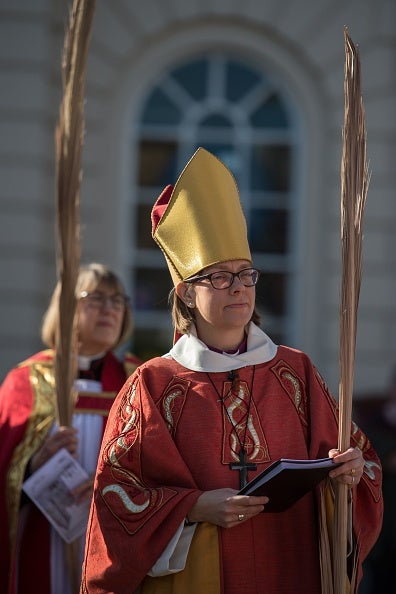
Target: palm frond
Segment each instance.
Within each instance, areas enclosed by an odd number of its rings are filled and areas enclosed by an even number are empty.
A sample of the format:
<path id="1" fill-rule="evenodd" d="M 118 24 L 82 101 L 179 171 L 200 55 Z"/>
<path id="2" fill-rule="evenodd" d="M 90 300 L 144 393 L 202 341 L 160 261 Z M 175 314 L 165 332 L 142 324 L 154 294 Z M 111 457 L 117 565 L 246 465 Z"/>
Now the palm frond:
<path id="1" fill-rule="evenodd" d="M 366 135 L 365 114 L 361 90 L 361 73 L 359 52 L 353 43 L 345 26 L 344 31 L 345 53 L 343 151 L 341 165 L 341 246 L 342 266 L 340 304 L 340 362 L 339 405 L 339 431 L 338 448 L 343 451 L 350 446 L 352 415 L 352 403 L 357 327 L 357 315 L 361 283 L 362 261 L 362 244 L 363 234 L 362 225 L 369 182 L 369 172 L 366 153 Z M 347 560 L 347 522 L 348 486 L 337 483 L 335 507 L 334 555 L 334 594 L 345 594 L 346 590 Z"/>
<path id="2" fill-rule="evenodd" d="M 80 189 L 82 178 L 82 153 L 84 141 L 84 101 L 86 68 L 88 49 L 95 6 L 95 0 L 74 0 L 68 28 L 66 32 L 62 60 L 63 97 L 61 104 L 59 119 L 55 134 L 56 144 L 57 188 L 57 270 L 60 285 L 59 322 L 56 334 L 55 379 L 56 383 L 58 423 L 62 425 L 71 425 L 75 399 L 74 382 L 77 370 L 77 337 L 75 323 L 76 300 L 75 291 L 80 262 L 80 230 L 79 217 Z M 72 594 L 79 593 L 79 540 L 69 543 L 64 543 L 65 556 L 67 561 Z"/>
<path id="3" fill-rule="evenodd" d="M 73 407 L 73 386 L 76 369 L 76 335 L 74 325 L 76 303 L 75 290 L 80 261 L 80 244 L 79 205 L 82 170 L 81 162 L 84 138 L 84 101 L 86 64 L 91 27 L 95 6 L 95 0 L 75 0 L 70 17 L 69 27 L 66 31 L 62 63 L 63 93 L 58 124 L 56 130 L 57 202 L 57 227 L 58 237 L 57 272 L 60 283 L 60 295 L 59 326 L 57 330 L 55 373 L 59 422 L 64 425 L 70 425 Z"/>

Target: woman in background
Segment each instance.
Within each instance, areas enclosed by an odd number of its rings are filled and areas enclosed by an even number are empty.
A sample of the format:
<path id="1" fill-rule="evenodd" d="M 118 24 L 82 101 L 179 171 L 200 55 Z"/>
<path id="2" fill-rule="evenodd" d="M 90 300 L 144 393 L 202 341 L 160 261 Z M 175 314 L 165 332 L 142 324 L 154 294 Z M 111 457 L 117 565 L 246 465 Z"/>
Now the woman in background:
<path id="1" fill-rule="evenodd" d="M 22 491 L 22 483 L 62 448 L 66 448 L 80 463 L 90 477 L 73 493 L 78 501 L 91 498 L 92 476 L 95 470 L 100 445 L 109 410 L 117 392 L 141 361 L 128 353 L 122 361 L 112 352 L 130 337 L 132 329 L 132 314 L 125 288 L 116 274 L 102 264 L 92 263 L 80 268 L 75 293 L 77 299 L 76 314 L 78 349 L 77 359 L 79 371 L 75 386 L 77 392 L 72 427 L 58 426 L 56 422 L 56 398 L 54 373 L 56 332 L 58 328 L 60 284 L 56 286 L 42 325 L 42 340 L 49 348 L 30 357 L 9 372 L 0 389 L 0 527 L 3 543 L 0 559 L 0 591 L 5 594 L 27 594 L 39 591 L 43 594 L 72 594 L 63 541 L 41 512 Z"/>

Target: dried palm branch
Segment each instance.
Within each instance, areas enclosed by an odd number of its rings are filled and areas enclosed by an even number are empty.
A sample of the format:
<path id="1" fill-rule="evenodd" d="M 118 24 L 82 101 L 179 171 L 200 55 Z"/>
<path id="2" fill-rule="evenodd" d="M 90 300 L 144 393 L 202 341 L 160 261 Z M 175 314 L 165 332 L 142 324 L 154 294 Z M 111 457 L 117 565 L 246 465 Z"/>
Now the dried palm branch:
<path id="1" fill-rule="evenodd" d="M 58 238 L 57 271 L 60 284 L 60 297 L 59 326 L 57 330 L 55 372 L 59 423 L 63 425 L 70 425 L 73 411 L 73 386 L 76 370 L 76 340 L 74 324 L 76 303 L 75 290 L 80 260 L 79 221 L 79 197 L 82 173 L 81 164 L 84 130 L 84 97 L 86 64 L 91 27 L 95 6 L 95 0 L 74 0 L 68 29 L 65 36 L 62 64 L 63 92 L 59 120 L 56 131 L 57 199 L 57 224 Z"/>
<path id="2" fill-rule="evenodd" d="M 342 266 L 340 308 L 340 373 L 339 396 L 339 432 L 338 447 L 342 452 L 350 446 L 352 415 L 352 402 L 357 325 L 357 314 L 361 281 L 362 223 L 369 182 L 369 174 L 366 156 L 366 133 L 364 108 L 361 92 L 361 83 L 359 53 L 344 27 L 345 55 L 344 107 L 343 145 L 341 167 L 341 240 Z M 347 527 L 348 485 L 337 483 L 335 506 L 333 559 L 334 567 L 334 594 L 344 594 L 347 590 Z"/>
<path id="3" fill-rule="evenodd" d="M 62 425 L 71 425 L 75 398 L 74 383 L 77 370 L 77 341 L 75 323 L 75 315 L 76 305 L 75 290 L 80 261 L 80 250 L 79 201 L 82 172 L 82 154 L 84 135 L 84 99 L 86 64 L 92 23 L 96 0 L 74 0 L 64 44 L 62 63 L 63 97 L 60 108 L 60 114 L 55 136 L 56 141 L 57 189 L 57 224 L 58 238 L 57 269 L 60 286 L 59 315 L 59 326 L 56 333 L 55 379 L 56 383 L 58 422 Z M 71 587 L 71 591 L 75 594 L 79 593 L 79 540 L 65 544 L 65 553 L 67 561 Z"/>

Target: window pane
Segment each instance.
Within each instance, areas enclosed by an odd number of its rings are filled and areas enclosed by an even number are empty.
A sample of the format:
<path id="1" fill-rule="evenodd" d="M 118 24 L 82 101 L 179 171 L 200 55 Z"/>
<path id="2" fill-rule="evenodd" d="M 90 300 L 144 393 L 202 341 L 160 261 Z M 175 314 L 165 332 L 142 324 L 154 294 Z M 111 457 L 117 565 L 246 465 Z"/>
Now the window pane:
<path id="1" fill-rule="evenodd" d="M 288 236 L 288 213 L 284 210 L 262 209 L 252 209 L 251 212 L 249 227 L 249 239 L 252 251 L 257 252 L 261 252 L 273 254 L 286 254 L 288 244 L 287 240 Z"/>
<path id="2" fill-rule="evenodd" d="M 157 245 L 152 238 L 151 233 L 151 217 L 152 205 L 139 204 L 137 208 L 137 218 L 135 230 L 136 244 L 137 249 L 155 249 Z M 157 197 L 153 197 L 153 205 Z"/>
<path id="3" fill-rule="evenodd" d="M 256 291 L 258 308 L 264 317 L 266 313 L 276 316 L 282 316 L 286 314 L 286 309 L 285 304 L 286 300 L 287 278 L 284 273 L 267 273 L 263 272 L 260 276 Z"/>
<path id="4" fill-rule="evenodd" d="M 290 184 L 290 156 L 291 151 L 289 146 L 255 146 L 252 151 L 251 170 L 251 186 L 253 190 L 260 190 L 285 192 L 289 190 Z"/>
<path id="5" fill-rule="evenodd" d="M 181 119 L 181 114 L 178 108 L 161 89 L 156 88 L 149 97 L 146 102 L 142 118 L 143 123 L 148 124 L 179 124 Z"/>
<path id="6" fill-rule="evenodd" d="M 172 72 L 172 76 L 195 100 L 202 100 L 206 96 L 207 88 L 207 77 L 208 65 L 207 60 L 200 59 L 178 68 Z"/>
<path id="7" fill-rule="evenodd" d="M 238 158 L 235 149 L 232 145 L 225 143 L 204 142 L 199 146 L 204 146 L 206 150 L 212 153 L 216 156 L 235 174 L 234 170 L 237 163 Z"/>
<path id="8" fill-rule="evenodd" d="M 255 72 L 241 63 L 231 61 L 227 63 L 226 84 L 226 97 L 232 101 L 236 102 L 242 98 L 245 94 L 251 90 L 253 86 L 263 79 Z"/>
<path id="9" fill-rule="evenodd" d="M 226 127 L 228 128 L 232 126 L 232 125 L 228 118 L 227 118 L 220 114 L 213 114 L 203 119 L 200 123 L 202 127 L 222 127 L 222 128 Z"/>
<path id="10" fill-rule="evenodd" d="M 138 171 L 138 181 L 140 186 L 163 187 L 171 182 L 169 180 L 175 180 L 177 176 L 176 169 L 176 155 L 177 147 L 176 142 L 146 141 L 144 139 L 140 144 Z"/>
<path id="11" fill-rule="evenodd" d="M 168 268 L 138 268 L 136 270 L 134 298 L 136 310 L 169 310 L 168 303 L 168 295 L 172 287 L 172 282 Z"/>
<path id="12" fill-rule="evenodd" d="M 133 334 L 133 344 L 130 350 L 135 353 L 144 361 L 157 356 L 161 356 L 169 351 L 172 346 L 173 338 L 173 331 L 170 323 L 169 329 L 156 328 L 155 331 L 149 329 L 136 327 Z"/>
<path id="13" fill-rule="evenodd" d="M 289 125 L 288 116 L 284 106 L 278 95 L 272 94 L 269 98 L 254 111 L 251 116 L 251 122 L 254 127 L 261 128 L 287 128 Z"/>

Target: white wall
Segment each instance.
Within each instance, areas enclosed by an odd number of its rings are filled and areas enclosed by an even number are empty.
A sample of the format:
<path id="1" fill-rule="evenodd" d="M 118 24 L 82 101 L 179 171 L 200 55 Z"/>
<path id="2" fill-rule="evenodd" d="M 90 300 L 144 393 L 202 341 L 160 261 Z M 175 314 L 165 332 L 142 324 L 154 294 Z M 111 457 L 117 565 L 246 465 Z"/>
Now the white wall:
<path id="1" fill-rule="evenodd" d="M 362 64 L 362 84 L 367 117 L 368 147 L 372 176 L 364 222 L 363 275 L 359 316 L 355 377 L 357 392 L 383 388 L 396 361 L 395 238 L 396 213 L 394 156 L 396 140 L 396 122 L 394 115 L 396 84 L 394 75 L 396 4 L 391 0 L 351 0 L 342 4 L 333 0 L 248 0 L 244 2 L 179 0 L 158 1 L 98 0 L 88 65 L 84 174 L 81 199 L 82 258 L 103 260 L 124 274 L 128 255 L 128 207 L 131 164 L 128 158 L 134 119 L 144 90 L 167 63 L 200 47 L 232 44 L 235 50 L 278 69 L 304 110 L 303 193 L 306 206 L 300 273 L 304 289 L 296 296 L 295 317 L 297 345 L 310 354 L 333 390 L 338 390 L 338 365 L 340 240 L 339 233 L 341 130 L 343 119 L 343 74 L 344 64 L 343 25 L 348 25 L 351 38 L 359 45 Z M 8 368 L 40 347 L 39 332 L 40 321 L 55 281 L 54 207 L 55 203 L 54 130 L 61 92 L 60 55 L 68 3 L 58 0 L 0 0 L 0 304 L 1 308 L 0 355 L 0 378 Z"/>

